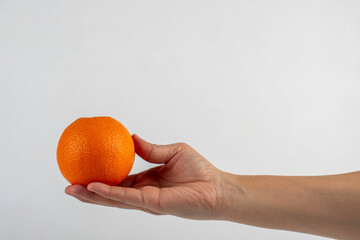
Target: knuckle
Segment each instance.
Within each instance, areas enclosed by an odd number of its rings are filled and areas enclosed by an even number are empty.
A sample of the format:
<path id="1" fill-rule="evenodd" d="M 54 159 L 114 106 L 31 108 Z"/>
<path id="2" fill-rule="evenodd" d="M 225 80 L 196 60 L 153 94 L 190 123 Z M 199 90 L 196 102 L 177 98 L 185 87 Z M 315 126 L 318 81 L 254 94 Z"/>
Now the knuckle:
<path id="1" fill-rule="evenodd" d="M 152 144 L 150 155 L 151 155 L 151 154 L 155 149 L 159 147 L 159 145 L 157 144 Z"/>
<path id="2" fill-rule="evenodd" d="M 108 196 L 112 196 L 113 194 L 113 189 L 114 188 L 110 187 L 106 190 L 106 195 Z"/>
<path id="3" fill-rule="evenodd" d="M 190 147 L 191 149 L 190 145 L 184 142 L 180 142 L 176 145 L 178 146 L 175 148 L 177 152 L 179 152 L 183 150 L 188 150 Z"/>
<path id="4" fill-rule="evenodd" d="M 128 193 L 127 189 L 124 189 L 122 196 L 122 199 L 124 203 L 128 203 Z"/>
<path id="5" fill-rule="evenodd" d="M 149 205 L 148 204 L 145 198 L 146 198 L 142 192 L 141 191 L 141 196 L 140 194 L 141 198 L 140 202 L 141 206 L 145 207 Z"/>
<path id="6" fill-rule="evenodd" d="M 171 159 L 176 156 L 176 155 L 180 153 L 187 148 L 186 143 L 177 143 L 173 145 L 172 149 L 168 152 L 168 155 L 167 159 Z"/>
<path id="7" fill-rule="evenodd" d="M 153 153 L 156 148 L 158 148 L 159 145 L 155 144 L 151 144 L 151 148 L 148 154 L 148 157 L 146 158 L 151 159 L 153 154 Z"/>
<path id="8" fill-rule="evenodd" d="M 184 142 L 179 142 L 178 145 L 184 147 L 188 146 L 188 144 Z"/>

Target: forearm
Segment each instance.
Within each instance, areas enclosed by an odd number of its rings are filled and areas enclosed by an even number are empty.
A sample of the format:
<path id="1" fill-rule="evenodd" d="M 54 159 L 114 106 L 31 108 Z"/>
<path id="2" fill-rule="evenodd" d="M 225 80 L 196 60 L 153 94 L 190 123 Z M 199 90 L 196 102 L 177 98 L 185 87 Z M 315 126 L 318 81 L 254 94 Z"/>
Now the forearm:
<path id="1" fill-rule="evenodd" d="M 312 234 L 341 239 L 360 239 L 360 172 L 352 172 L 354 173 L 324 176 L 240 176 L 227 173 L 223 173 L 223 177 L 222 192 L 224 197 L 223 202 L 223 212 L 222 219 L 267 228 L 287 230 Z"/>

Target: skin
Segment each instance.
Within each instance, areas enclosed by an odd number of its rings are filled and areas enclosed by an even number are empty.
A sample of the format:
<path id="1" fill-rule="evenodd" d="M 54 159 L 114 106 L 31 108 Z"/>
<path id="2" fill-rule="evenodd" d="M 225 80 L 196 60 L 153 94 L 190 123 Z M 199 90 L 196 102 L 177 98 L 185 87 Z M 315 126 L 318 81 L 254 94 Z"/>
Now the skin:
<path id="1" fill-rule="evenodd" d="M 86 186 L 78 185 L 71 185 L 66 188 L 65 192 L 83 202 L 119 208 L 140 210 L 156 215 L 173 215 L 185 218 L 203 220 L 224 220 L 266 228 L 277 229 L 299 232 L 339 239 L 360 239 L 360 172 L 322 176 L 256 176 L 236 175 L 219 170 L 190 146 L 184 143 L 164 145 L 151 144 L 134 134 L 133 138 L 137 155 L 145 160 L 158 165 L 145 171 L 129 176 L 117 186 L 111 186 L 96 182 L 91 183 Z"/>

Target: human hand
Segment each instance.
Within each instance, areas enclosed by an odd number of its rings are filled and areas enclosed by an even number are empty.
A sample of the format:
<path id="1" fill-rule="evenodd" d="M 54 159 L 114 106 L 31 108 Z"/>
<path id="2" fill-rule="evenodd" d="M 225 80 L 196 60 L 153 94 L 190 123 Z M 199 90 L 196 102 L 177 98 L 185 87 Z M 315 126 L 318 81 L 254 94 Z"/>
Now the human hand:
<path id="1" fill-rule="evenodd" d="M 168 214 L 191 219 L 214 219 L 231 221 L 261 227 L 301 232 L 339 239 L 359 239 L 360 193 L 359 185 L 360 181 L 360 172 L 323 176 L 304 176 L 236 175 L 219 170 L 187 144 L 181 143 L 166 145 L 155 145 L 147 142 L 136 135 L 133 135 L 136 153 L 146 161 L 162 165 L 129 176 L 117 186 L 111 186 L 100 183 L 91 183 L 86 186 L 78 185 L 71 185 L 66 188 L 66 193 L 71 195 L 84 202 L 120 208 L 141 210 L 150 213 L 160 215 Z"/>
<path id="2" fill-rule="evenodd" d="M 161 215 L 169 214 L 181 217 L 193 219 L 214 219 L 218 218 L 221 212 L 221 189 L 220 185 L 222 172 L 214 166 L 190 146 L 184 143 L 179 143 L 167 145 L 158 145 L 149 143 L 134 134 L 133 136 L 136 152 L 140 157 L 149 162 L 161 165 L 133 175 L 130 175 L 117 186 L 111 186 L 101 183 L 95 182 L 91 183 L 86 186 L 78 185 L 71 185 L 66 188 L 65 192 L 84 202 L 127 209 L 135 209 L 144 211 L 152 214 Z"/>

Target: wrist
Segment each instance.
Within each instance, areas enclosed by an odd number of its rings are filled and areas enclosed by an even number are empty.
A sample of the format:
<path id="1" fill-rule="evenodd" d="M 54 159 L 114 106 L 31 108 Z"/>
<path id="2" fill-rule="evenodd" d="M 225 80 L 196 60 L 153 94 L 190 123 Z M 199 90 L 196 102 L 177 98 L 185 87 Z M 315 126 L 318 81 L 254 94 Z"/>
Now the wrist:
<path id="1" fill-rule="evenodd" d="M 219 220 L 234 221 L 240 222 L 238 221 L 246 214 L 245 211 L 247 207 L 246 205 L 248 202 L 246 193 L 245 188 L 245 184 L 246 176 L 235 175 L 227 172 L 221 171 L 220 184 L 220 209 Z"/>

